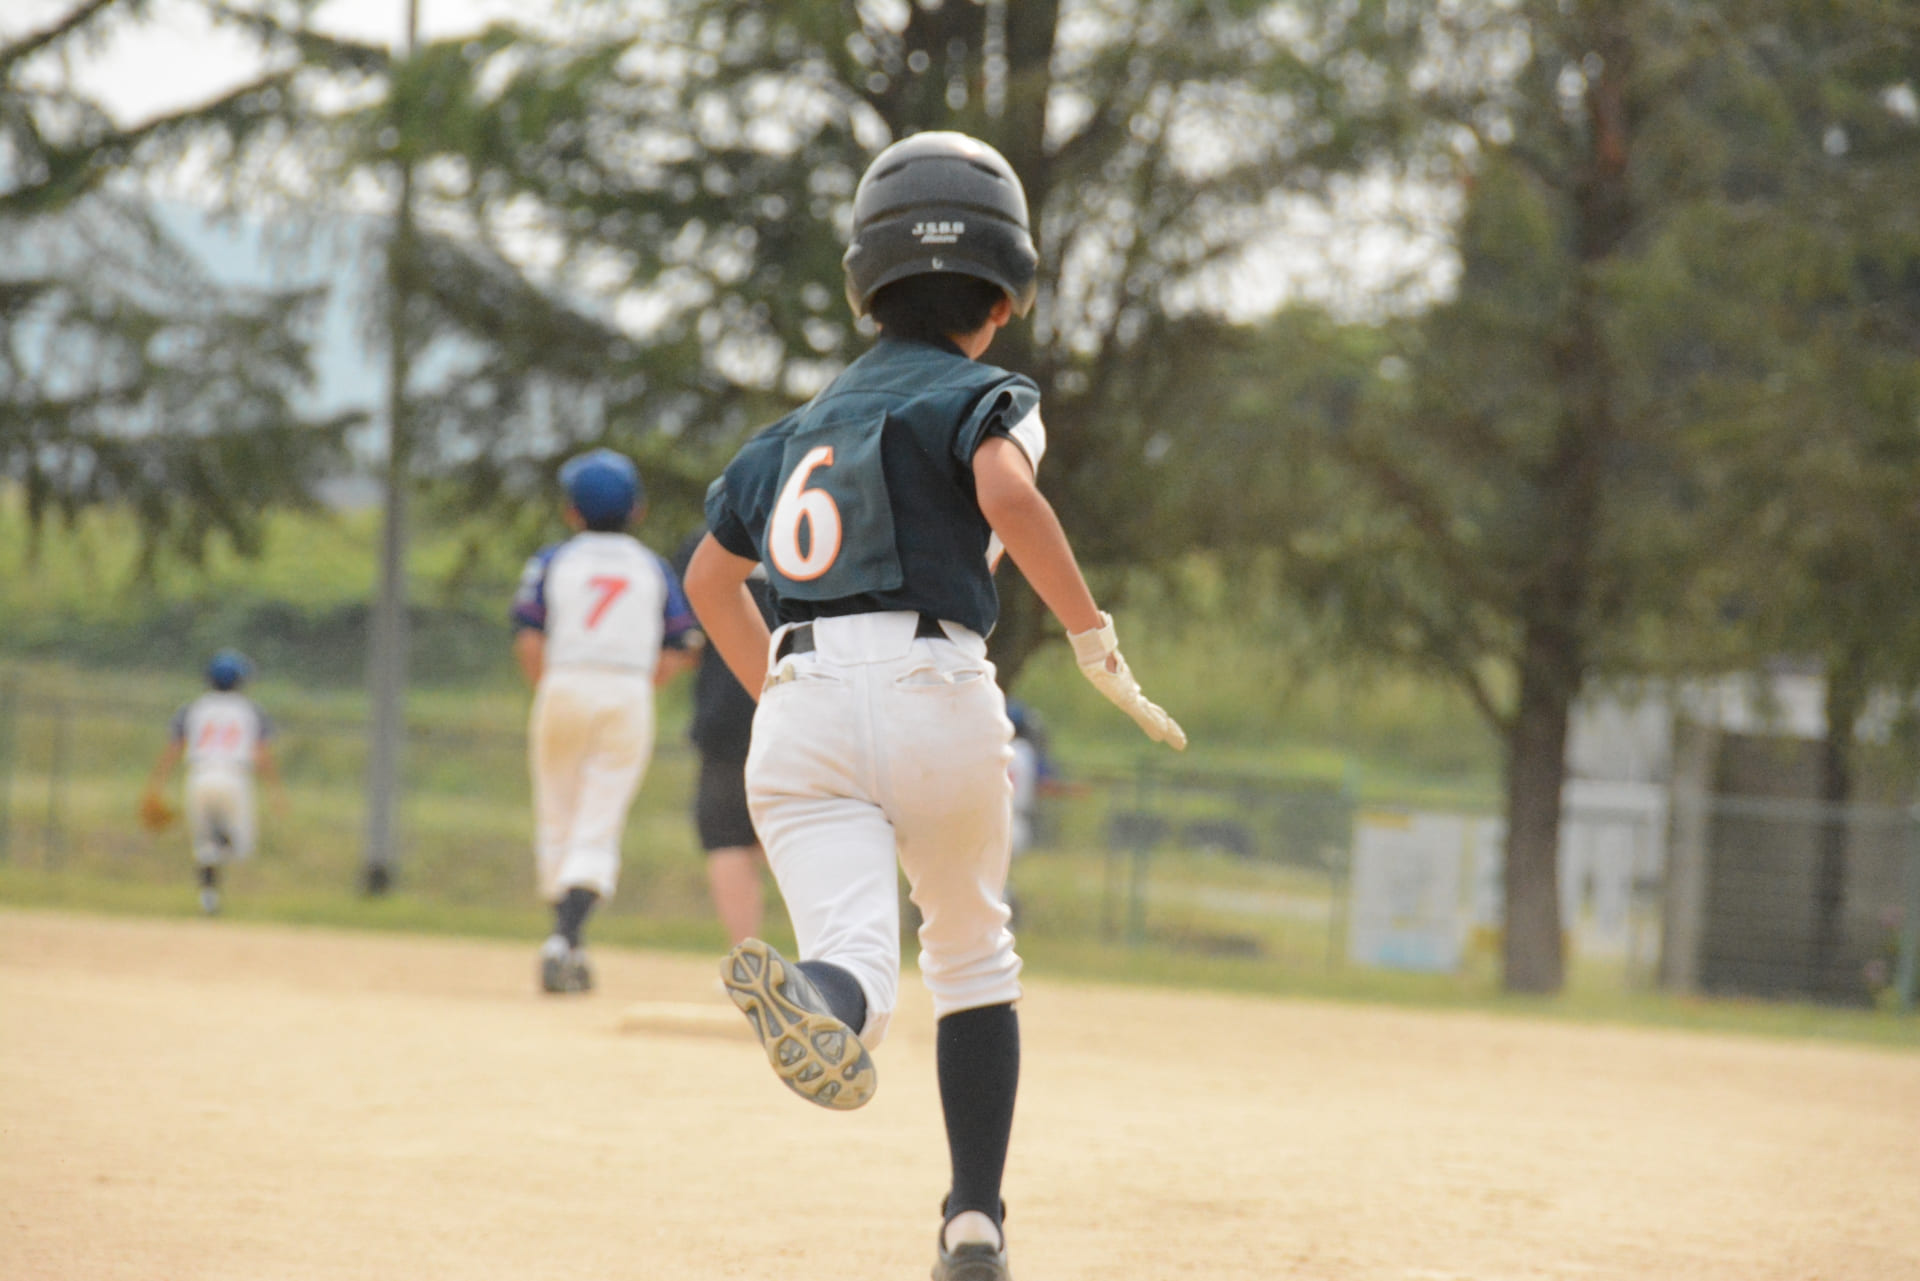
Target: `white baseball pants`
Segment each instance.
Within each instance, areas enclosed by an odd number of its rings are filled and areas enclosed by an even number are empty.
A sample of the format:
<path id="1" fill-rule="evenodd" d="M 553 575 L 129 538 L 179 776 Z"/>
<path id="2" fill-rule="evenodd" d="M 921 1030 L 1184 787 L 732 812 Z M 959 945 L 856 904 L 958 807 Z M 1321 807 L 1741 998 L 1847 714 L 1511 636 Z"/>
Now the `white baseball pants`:
<path id="1" fill-rule="evenodd" d="M 531 711 L 529 746 L 535 818 L 536 871 L 541 895 L 555 903 L 574 887 L 587 888 L 608 899 L 616 889 L 620 864 L 620 843 L 630 806 L 651 758 L 654 730 L 652 677 L 644 673 L 563 667 L 544 672 Z"/>
<path id="2" fill-rule="evenodd" d="M 1009 862 L 1011 725 L 981 636 L 947 623 L 948 639 L 915 638 L 916 613 L 887 612 L 817 620 L 812 625 L 816 651 L 774 661 L 756 713 L 746 775 L 750 810 L 794 925 L 801 958 L 829 961 L 853 973 L 868 1000 L 868 1018 L 859 1035 L 870 1047 L 882 1040 L 898 995 L 900 955 L 896 857 L 922 916 L 919 965 L 937 1016 L 1018 999 L 1020 967 L 1003 898 Z M 774 633 L 775 654 L 785 628 Z"/>
<path id="3" fill-rule="evenodd" d="M 251 775 L 243 768 L 208 765 L 192 768 L 186 781 L 184 795 L 186 817 L 197 865 L 213 866 L 250 857 L 254 848 L 256 828 L 254 791 Z"/>

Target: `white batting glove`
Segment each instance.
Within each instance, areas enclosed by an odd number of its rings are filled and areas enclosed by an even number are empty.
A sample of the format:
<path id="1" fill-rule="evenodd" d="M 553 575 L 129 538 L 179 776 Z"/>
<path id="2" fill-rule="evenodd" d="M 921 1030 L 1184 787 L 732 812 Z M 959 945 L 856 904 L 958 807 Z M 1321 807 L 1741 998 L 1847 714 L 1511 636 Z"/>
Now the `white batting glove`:
<path id="1" fill-rule="evenodd" d="M 1161 708 L 1145 698 L 1119 650 L 1115 628 L 1110 615 L 1101 611 L 1102 625 L 1098 628 L 1068 635 L 1077 663 L 1083 674 L 1106 698 L 1128 714 L 1150 739 L 1168 744 L 1176 750 L 1185 750 L 1188 738 L 1178 723 Z"/>

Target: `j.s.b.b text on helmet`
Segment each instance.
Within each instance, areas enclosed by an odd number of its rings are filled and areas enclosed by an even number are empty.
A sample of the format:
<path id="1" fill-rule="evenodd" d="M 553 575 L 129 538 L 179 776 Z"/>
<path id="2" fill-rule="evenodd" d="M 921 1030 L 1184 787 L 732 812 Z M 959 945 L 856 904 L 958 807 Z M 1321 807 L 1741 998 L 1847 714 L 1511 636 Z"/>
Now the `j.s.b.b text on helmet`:
<path id="1" fill-rule="evenodd" d="M 922 244 L 955 244 L 966 231 L 966 224 L 961 221 L 928 221 L 914 224 L 911 234 Z"/>

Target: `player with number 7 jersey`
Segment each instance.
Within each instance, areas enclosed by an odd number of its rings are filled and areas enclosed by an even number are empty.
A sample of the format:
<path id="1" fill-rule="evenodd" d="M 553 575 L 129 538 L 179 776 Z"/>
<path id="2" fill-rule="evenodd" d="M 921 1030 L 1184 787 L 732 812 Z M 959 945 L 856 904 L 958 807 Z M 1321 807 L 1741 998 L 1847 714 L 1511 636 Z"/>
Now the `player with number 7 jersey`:
<path id="1" fill-rule="evenodd" d="M 587 916 L 616 890 L 626 815 L 650 760 L 654 737 L 654 687 L 692 663 L 688 649 L 699 644 L 694 619 L 669 563 L 625 530 L 642 506 L 638 473 L 630 460 L 610 450 L 596 450 L 573 460 L 561 471 L 573 537 L 542 550 L 528 561 L 513 603 L 514 647 L 524 674 L 536 688 L 529 729 L 539 892 L 554 907 L 555 925 L 540 954 L 541 988 L 554 993 L 587 991 L 592 984 L 582 939 Z"/>

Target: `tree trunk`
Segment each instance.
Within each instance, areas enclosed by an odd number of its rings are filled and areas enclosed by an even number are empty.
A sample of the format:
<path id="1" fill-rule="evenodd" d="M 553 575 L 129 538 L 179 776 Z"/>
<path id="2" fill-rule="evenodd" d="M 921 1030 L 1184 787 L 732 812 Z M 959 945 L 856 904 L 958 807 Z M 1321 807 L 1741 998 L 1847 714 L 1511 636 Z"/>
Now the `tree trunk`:
<path id="1" fill-rule="evenodd" d="M 928 129 L 960 128 L 965 132 L 978 108 L 985 21 L 984 8 L 971 4 L 915 5 L 908 7 L 908 22 L 900 38 L 902 52 L 897 66 L 891 67 L 883 89 L 869 98 L 891 127 L 895 139 Z M 949 85 L 957 79 L 966 86 L 970 99 L 957 110 L 948 104 Z M 909 57 L 914 54 L 925 55 L 923 67 L 915 71 Z"/>
<path id="2" fill-rule="evenodd" d="M 1562 403 L 1553 450 L 1539 473 L 1541 553 L 1518 605 L 1522 622 L 1518 704 L 1507 734 L 1507 855 L 1505 873 L 1504 983 L 1509 992 L 1554 993 L 1564 985 L 1565 963 L 1559 900 L 1558 843 L 1570 709 L 1584 682 L 1588 660 L 1583 639 L 1592 632 L 1593 555 L 1600 536 L 1608 454 L 1617 435 L 1612 363 L 1605 336 L 1599 274 L 1633 229 L 1634 213 L 1627 176 L 1632 120 L 1627 104 L 1632 45 L 1619 11 L 1602 6 L 1593 10 L 1586 41 L 1598 60 L 1588 76 L 1586 151 L 1571 183 L 1573 232 L 1579 275 L 1549 352 Z"/>
<path id="3" fill-rule="evenodd" d="M 1867 697 L 1860 656 L 1850 653 L 1827 672 L 1826 727 L 1821 756 L 1821 798 L 1826 810 L 1821 824 L 1814 890 L 1812 988 L 1815 994 L 1837 997 L 1858 993 L 1858 986 L 1843 970 L 1844 913 L 1849 827 L 1844 808 L 1852 798 L 1852 739 Z"/>
<path id="4" fill-rule="evenodd" d="M 993 139 L 1021 177 L 1028 199 L 1037 243 L 1041 238 L 1040 219 L 1052 189 L 1052 166 L 1046 148 L 1046 119 L 1051 96 L 1051 64 L 1059 21 L 1060 0 L 1005 0 L 1006 104 Z"/>
<path id="5" fill-rule="evenodd" d="M 982 124 L 982 135 L 1000 149 L 1023 181 L 1035 242 L 1043 256 L 1050 250 L 1043 236 L 1043 212 L 1051 191 L 1053 171 L 1045 140 L 1046 114 L 1051 95 L 1051 62 L 1059 19 L 1059 0 L 1004 0 L 1005 104 L 1001 115 Z M 1049 636 L 1047 611 L 1016 568 L 1007 567 L 998 576 L 1002 613 L 989 645 L 1003 688 L 1013 689 L 1026 663 Z M 1070 423 L 1068 416 L 1056 418 L 1057 402 L 1051 400 L 1051 372 L 1034 337 L 1035 315 L 1000 332 L 987 358 L 996 364 L 1034 378 L 1042 390 L 1042 419 Z M 1048 458 L 1040 474 L 1041 488 L 1054 490 L 1076 460 L 1072 433 L 1053 432 Z"/>
<path id="6" fill-rule="evenodd" d="M 1558 872 L 1558 841 L 1570 705 L 1578 688 L 1577 651 L 1566 633 L 1536 624 L 1526 631 L 1518 706 L 1507 737 L 1507 843 L 1505 864 L 1504 985 L 1508 991 L 1547 994 L 1558 992 L 1564 984 L 1564 960 Z"/>

